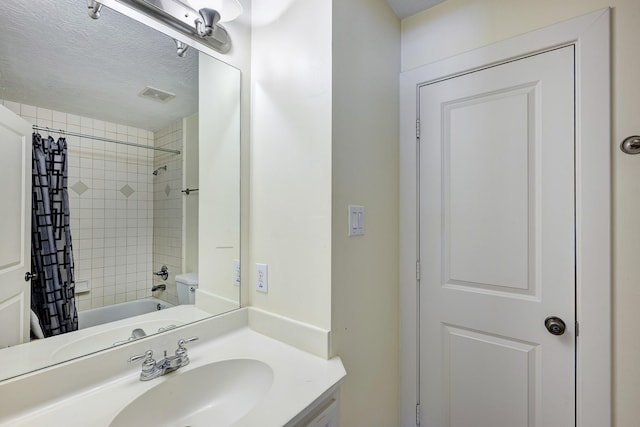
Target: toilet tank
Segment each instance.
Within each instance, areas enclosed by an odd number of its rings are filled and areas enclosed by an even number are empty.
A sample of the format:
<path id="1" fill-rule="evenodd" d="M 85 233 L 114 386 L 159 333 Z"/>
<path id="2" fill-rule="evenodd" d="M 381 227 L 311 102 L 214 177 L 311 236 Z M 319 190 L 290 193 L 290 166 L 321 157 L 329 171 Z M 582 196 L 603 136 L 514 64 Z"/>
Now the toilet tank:
<path id="1" fill-rule="evenodd" d="M 198 272 L 190 272 L 176 275 L 176 284 L 179 304 L 195 304 L 195 291 L 198 287 Z"/>

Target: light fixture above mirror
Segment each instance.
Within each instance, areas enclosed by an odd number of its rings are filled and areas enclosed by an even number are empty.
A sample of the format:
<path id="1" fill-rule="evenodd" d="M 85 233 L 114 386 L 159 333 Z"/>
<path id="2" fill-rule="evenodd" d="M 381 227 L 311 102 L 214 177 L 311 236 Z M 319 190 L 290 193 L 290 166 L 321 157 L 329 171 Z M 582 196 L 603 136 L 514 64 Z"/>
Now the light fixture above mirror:
<path id="1" fill-rule="evenodd" d="M 103 5 L 95 0 L 87 0 L 88 13 L 91 18 L 94 19 L 99 19 L 100 17 L 100 12 L 103 6 Z"/>
<path id="2" fill-rule="evenodd" d="M 151 17 L 210 47 L 220 53 L 227 53 L 231 47 L 231 39 L 226 29 L 218 23 L 223 22 L 229 22 L 241 15 L 243 9 L 238 0 L 116 0 Z M 178 45 L 178 55 L 182 57 L 187 49 Z M 92 6 L 89 5 L 89 14 L 96 19 L 92 14 Z M 92 0 L 88 0 L 95 5 L 100 3 Z"/>
<path id="3" fill-rule="evenodd" d="M 242 14 L 243 10 L 242 6 L 238 0 L 183 0 L 182 3 L 185 3 L 196 11 L 200 11 L 203 9 L 211 9 L 217 11 L 220 16 L 219 22 L 229 22 L 235 20 Z"/>

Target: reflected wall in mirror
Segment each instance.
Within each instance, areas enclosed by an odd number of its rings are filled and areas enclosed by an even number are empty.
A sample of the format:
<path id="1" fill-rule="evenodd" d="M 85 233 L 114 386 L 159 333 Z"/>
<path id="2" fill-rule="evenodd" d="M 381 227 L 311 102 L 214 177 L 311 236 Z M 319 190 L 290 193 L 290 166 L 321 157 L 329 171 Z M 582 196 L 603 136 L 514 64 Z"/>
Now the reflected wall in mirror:
<path id="1" fill-rule="evenodd" d="M 0 293 L 0 318 L 4 323 L 0 335 L 0 363 L 10 369 L 0 371 L 0 380 L 123 343 L 239 307 L 240 218 L 240 71 L 191 47 L 183 58 L 177 55 L 175 41 L 164 34 L 105 7 L 99 20 L 90 19 L 84 3 L 73 0 L 40 1 L 37 6 L 21 0 L 4 0 L 0 8 L 0 102 L 6 111 L 36 126 L 41 137 L 65 138 L 68 146 L 67 174 L 70 226 L 74 260 L 75 300 L 79 321 L 78 331 L 38 339 L 40 321 L 32 319 L 32 327 L 7 313 L 8 301 L 22 301 L 19 310 L 29 313 L 29 283 L 22 299 Z M 9 289 L 4 271 L 16 270 L 0 260 L 0 288 Z M 18 182 L 5 182 L 2 197 L 14 196 Z M 161 274 L 164 265 L 169 274 Z"/>

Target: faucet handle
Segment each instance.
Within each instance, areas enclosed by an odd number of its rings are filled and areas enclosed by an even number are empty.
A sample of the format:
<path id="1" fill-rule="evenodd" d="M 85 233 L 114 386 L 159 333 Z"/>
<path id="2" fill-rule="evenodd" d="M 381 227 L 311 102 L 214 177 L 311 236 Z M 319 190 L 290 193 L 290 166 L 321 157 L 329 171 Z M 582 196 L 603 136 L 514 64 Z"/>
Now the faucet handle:
<path id="1" fill-rule="evenodd" d="M 142 365 L 142 370 L 140 374 L 140 379 L 143 381 L 148 380 L 154 378 L 158 375 L 159 370 L 156 363 L 155 359 L 153 359 L 153 354 L 152 350 L 147 350 L 145 353 L 132 356 L 128 360 L 128 362 L 133 362 L 144 358 Z"/>
<path id="2" fill-rule="evenodd" d="M 182 359 L 181 366 L 185 366 L 190 362 L 185 344 L 195 341 L 199 339 L 197 336 L 195 336 L 185 339 L 180 339 L 178 342 L 178 347 L 175 352 L 175 355 L 180 357 Z"/>
<path id="3" fill-rule="evenodd" d="M 199 339 L 199 337 L 195 336 L 185 339 L 180 339 L 178 342 L 178 347 L 184 349 L 185 349 L 184 345 L 191 342 L 195 341 Z"/>
<path id="4" fill-rule="evenodd" d="M 155 362 L 153 358 L 153 351 L 148 349 L 145 353 L 132 356 L 128 359 L 128 362 L 132 362 L 137 361 L 144 358 L 145 359 L 143 363 L 143 364 L 153 360 L 155 364 Z"/>

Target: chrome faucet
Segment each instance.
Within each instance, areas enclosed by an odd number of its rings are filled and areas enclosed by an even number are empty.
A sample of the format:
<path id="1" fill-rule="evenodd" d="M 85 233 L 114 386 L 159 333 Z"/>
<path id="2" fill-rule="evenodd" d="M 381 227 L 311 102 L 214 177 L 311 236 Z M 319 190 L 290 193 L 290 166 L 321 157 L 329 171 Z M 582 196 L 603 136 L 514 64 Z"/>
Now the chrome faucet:
<path id="1" fill-rule="evenodd" d="M 165 291 L 166 289 L 166 284 L 159 284 L 157 285 L 153 285 L 151 291 L 154 292 L 158 291 L 159 290 Z"/>
<path id="2" fill-rule="evenodd" d="M 140 375 L 140 381 L 147 381 L 174 371 L 189 364 L 190 362 L 185 344 L 198 340 L 196 336 L 185 339 L 178 340 L 178 347 L 173 355 L 167 357 L 165 349 L 163 360 L 157 361 L 153 358 L 153 354 L 152 350 L 148 350 L 144 353 L 130 357 L 127 361 L 132 362 L 143 359 L 142 368 Z"/>
<path id="3" fill-rule="evenodd" d="M 134 329 L 133 329 L 131 337 L 133 339 L 139 339 L 145 337 L 146 335 L 145 331 L 141 328 L 136 328 Z"/>
<path id="4" fill-rule="evenodd" d="M 164 280 L 166 281 L 168 279 L 169 273 L 168 269 L 166 265 L 161 266 L 161 270 L 157 272 L 153 272 L 153 275 L 159 276 Z"/>

